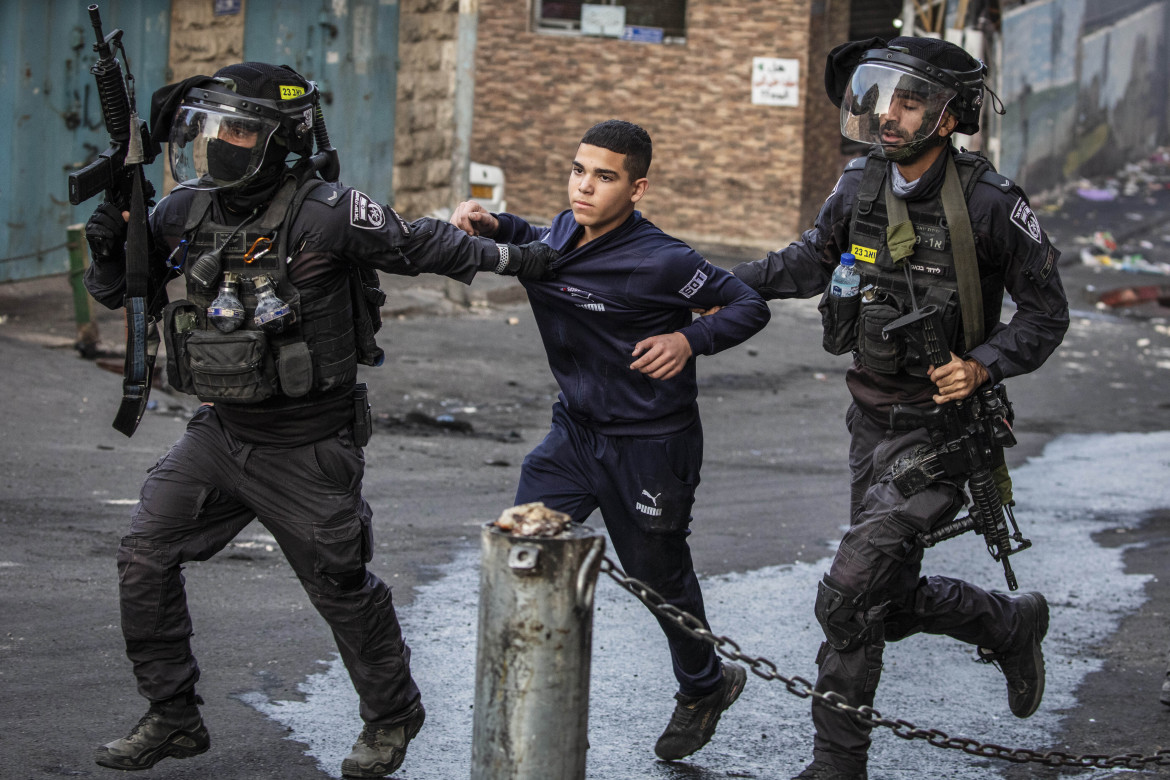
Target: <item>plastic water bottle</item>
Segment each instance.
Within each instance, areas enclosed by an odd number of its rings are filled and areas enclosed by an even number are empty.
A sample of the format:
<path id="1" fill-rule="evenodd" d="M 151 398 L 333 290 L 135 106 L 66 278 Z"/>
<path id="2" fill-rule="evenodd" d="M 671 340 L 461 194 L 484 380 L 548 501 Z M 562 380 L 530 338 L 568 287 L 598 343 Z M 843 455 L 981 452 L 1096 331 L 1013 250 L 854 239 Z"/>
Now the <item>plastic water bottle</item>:
<path id="1" fill-rule="evenodd" d="M 840 263 L 832 275 L 830 289 L 830 295 L 839 298 L 853 298 L 858 295 L 860 286 L 860 276 L 855 267 L 855 256 L 851 253 L 842 253 Z"/>

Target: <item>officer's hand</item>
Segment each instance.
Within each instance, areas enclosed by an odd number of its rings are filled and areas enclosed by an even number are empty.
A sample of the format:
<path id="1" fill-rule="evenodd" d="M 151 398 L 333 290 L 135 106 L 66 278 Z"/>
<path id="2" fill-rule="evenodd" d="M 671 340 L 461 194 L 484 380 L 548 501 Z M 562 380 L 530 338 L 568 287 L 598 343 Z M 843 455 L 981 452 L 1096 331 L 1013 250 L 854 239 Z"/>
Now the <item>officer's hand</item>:
<path id="1" fill-rule="evenodd" d="M 654 379 L 661 380 L 672 378 L 682 370 L 693 353 L 687 337 L 678 332 L 646 338 L 636 344 L 632 354 L 637 359 L 629 367 Z"/>
<path id="2" fill-rule="evenodd" d="M 97 261 L 113 257 L 120 258 L 124 253 L 129 213 L 121 210 L 111 203 L 103 202 L 97 208 L 85 225 L 84 233 L 90 247 L 92 258 Z"/>
<path id="3" fill-rule="evenodd" d="M 548 268 L 559 259 L 560 254 L 550 246 L 537 240 L 526 245 L 500 244 L 501 256 L 507 251 L 507 261 L 503 268 L 496 272 L 505 275 L 512 275 L 531 280 L 545 280 L 553 278 L 556 274 Z"/>
<path id="4" fill-rule="evenodd" d="M 471 235 L 476 236 L 493 237 L 498 230 L 499 224 L 498 220 L 478 202 L 472 201 L 466 201 L 459 204 L 451 218 L 450 222 Z"/>
<path id="5" fill-rule="evenodd" d="M 964 360 L 952 352 L 950 362 L 941 366 L 933 367 L 929 373 L 929 378 L 937 386 L 939 393 L 933 396 L 934 403 L 939 404 L 966 398 L 989 379 L 989 375 L 985 367 L 976 360 Z"/>

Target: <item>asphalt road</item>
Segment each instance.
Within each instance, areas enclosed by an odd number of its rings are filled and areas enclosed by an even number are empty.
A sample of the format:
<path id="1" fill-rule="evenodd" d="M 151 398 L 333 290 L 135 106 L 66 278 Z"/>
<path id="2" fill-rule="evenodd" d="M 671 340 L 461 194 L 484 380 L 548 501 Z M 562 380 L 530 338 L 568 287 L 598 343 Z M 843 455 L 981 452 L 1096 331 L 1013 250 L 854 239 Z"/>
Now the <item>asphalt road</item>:
<path id="1" fill-rule="evenodd" d="M 121 379 L 73 352 L 68 293 L 52 282 L 0 287 L 0 386 L 7 444 L 0 457 L 0 777 L 17 779 L 114 776 L 91 763 L 93 747 L 126 733 L 144 710 L 121 649 L 114 554 L 144 472 L 180 434 L 194 399 L 155 392 L 156 406 L 131 440 L 111 429 Z M 1105 311 L 1094 305 L 1101 290 L 1165 283 L 1166 277 L 1093 269 L 1079 264 L 1076 239 L 1099 229 L 1075 202 L 1041 217 L 1065 251 L 1062 273 L 1074 307 L 1074 323 L 1062 349 L 1039 374 L 1010 381 L 1020 442 L 1008 457 L 1034 487 L 1044 486 L 1062 456 L 1080 463 L 1076 489 L 1034 494 L 1046 505 L 1060 495 L 1107 496 L 1094 510 L 1093 555 L 1071 558 L 1051 512 L 1039 505 L 1017 509 L 1026 533 L 1033 522 L 1038 546 L 1012 559 L 1022 585 L 1060 586 L 1051 571 L 1117 586 L 1094 597 L 1113 608 L 1107 621 L 1064 600 L 1060 659 L 1084 673 L 1058 676 L 1040 713 L 1052 721 L 1047 743 L 1017 746 L 1077 753 L 1149 753 L 1165 747 L 1170 710 L 1157 702 L 1170 636 L 1165 614 L 1170 593 L 1170 493 L 1166 455 L 1153 445 L 1146 453 L 1163 475 L 1134 487 L 1106 466 L 1144 453 L 1138 438 L 1119 454 L 1105 445 L 1071 457 L 1065 451 L 1079 436 L 1170 432 L 1170 330 L 1165 311 L 1152 304 Z M 375 571 L 392 585 L 417 656 L 421 686 L 439 701 L 472 683 L 464 653 L 475 632 L 467 623 L 479 526 L 510 505 L 520 460 L 543 436 L 555 391 L 529 314 L 514 288 L 491 279 L 472 287 L 473 306 L 464 310 L 444 302 L 440 282 L 412 279 L 391 296 L 391 317 L 382 336 L 387 365 L 364 373 L 380 423 L 367 451 L 366 496 L 375 509 Z M 809 676 L 818 639 L 810 611 L 815 581 L 844 521 L 847 493 L 844 373 L 847 361 L 822 352 L 815 304 L 774 301 L 772 324 L 747 345 L 700 362 L 707 452 L 693 538 L 696 566 L 721 604 L 733 604 L 772 633 L 798 636 L 785 673 Z M 310 683 L 328 675 L 334 658 L 331 638 L 262 528 L 252 525 L 221 556 L 185 570 L 213 750 L 193 760 L 164 762 L 146 775 L 159 778 L 317 778 L 337 773 L 336 764 L 320 764 L 306 736 L 273 713 L 314 701 Z M 593 768 L 590 777 L 788 778 L 807 761 L 807 705 L 774 686 L 753 682 L 737 713 L 747 722 L 771 723 L 789 741 L 736 743 L 736 726 L 684 766 L 655 763 L 650 744 L 671 710 L 669 700 L 656 704 L 621 760 L 629 771 Z M 972 692 L 966 676 L 943 676 L 918 692 L 940 700 L 938 712 L 972 738 L 965 713 L 1005 711 L 994 686 Z M 452 751 L 470 753 L 470 735 L 429 719 L 427 728 L 454 742 L 412 752 L 401 777 L 466 777 L 459 761 L 437 769 Z M 624 718 L 643 722 L 624 703 L 629 689 L 596 684 L 590 737 L 599 750 Z M 915 702 L 916 665 L 936 656 L 917 636 L 901 644 L 878 699 L 895 686 Z M 973 566 L 987 588 L 1003 581 L 977 541 L 966 538 L 945 544 L 926 564 Z M 884 737 L 871 777 L 930 777 L 909 769 L 930 746 Z M 1122 774 L 1029 768 L 945 751 L 971 762 L 973 777 L 1114 777 Z M 634 629 L 599 618 L 599 669 L 626 675 L 619 638 Z M 1164 252 L 1166 202 L 1140 204 L 1150 229 L 1136 232 Z M 327 728 L 344 744 L 361 728 L 354 710 L 343 708 Z M 780 576 L 797 578 L 780 605 L 769 608 L 770 583 Z M 1012 720 L 993 734 L 998 745 L 1036 733 L 1011 730 Z M 1087 566 L 1106 559 L 1118 562 L 1111 579 Z M 118 325 L 103 314 L 102 334 L 116 342 Z M 621 598 L 606 596 L 606 614 L 623 609 Z M 642 678 L 666 668 L 650 664 Z M 1137 510 L 1123 499 L 1141 497 Z"/>

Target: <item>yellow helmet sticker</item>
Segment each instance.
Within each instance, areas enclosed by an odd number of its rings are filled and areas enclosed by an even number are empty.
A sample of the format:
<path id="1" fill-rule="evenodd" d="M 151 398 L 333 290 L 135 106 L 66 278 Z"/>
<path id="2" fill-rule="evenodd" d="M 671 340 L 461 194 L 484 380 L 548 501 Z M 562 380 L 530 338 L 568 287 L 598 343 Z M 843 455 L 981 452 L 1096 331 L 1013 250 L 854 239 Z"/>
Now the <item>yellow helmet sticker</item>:
<path id="1" fill-rule="evenodd" d="M 853 244 L 850 250 L 857 260 L 872 263 L 876 262 L 877 250 Z"/>
<path id="2" fill-rule="evenodd" d="M 306 91 L 303 87 L 295 85 L 279 85 L 280 99 L 285 100 L 292 99 L 303 95 Z"/>

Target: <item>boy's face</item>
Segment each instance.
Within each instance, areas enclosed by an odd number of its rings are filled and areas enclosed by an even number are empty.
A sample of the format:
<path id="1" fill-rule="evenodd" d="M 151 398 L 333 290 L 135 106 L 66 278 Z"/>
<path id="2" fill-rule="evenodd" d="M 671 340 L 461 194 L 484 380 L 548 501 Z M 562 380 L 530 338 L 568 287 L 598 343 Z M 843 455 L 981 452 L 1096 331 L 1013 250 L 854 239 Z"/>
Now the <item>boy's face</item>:
<path id="1" fill-rule="evenodd" d="M 648 180 L 644 178 L 631 181 L 624 165 L 626 156 L 598 146 L 581 144 L 573 161 L 568 186 L 569 201 L 576 222 L 585 228 L 587 237 L 591 238 L 604 234 L 624 222 L 646 190 Z"/>

